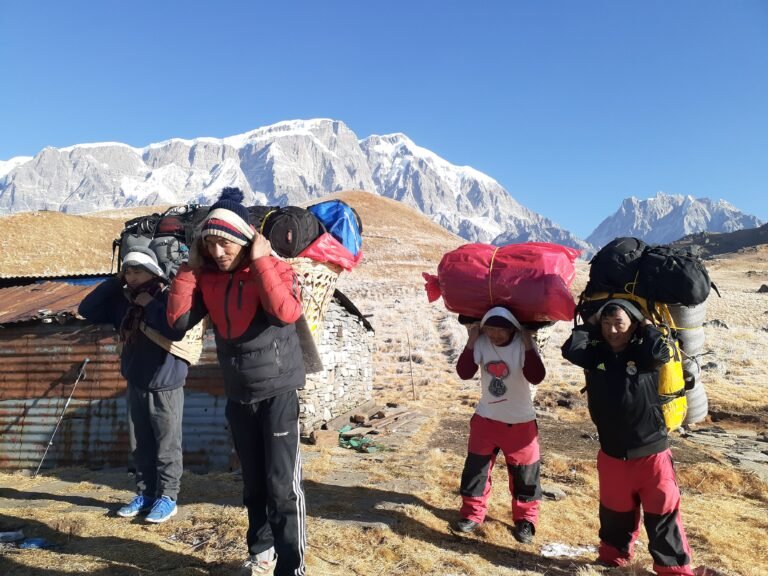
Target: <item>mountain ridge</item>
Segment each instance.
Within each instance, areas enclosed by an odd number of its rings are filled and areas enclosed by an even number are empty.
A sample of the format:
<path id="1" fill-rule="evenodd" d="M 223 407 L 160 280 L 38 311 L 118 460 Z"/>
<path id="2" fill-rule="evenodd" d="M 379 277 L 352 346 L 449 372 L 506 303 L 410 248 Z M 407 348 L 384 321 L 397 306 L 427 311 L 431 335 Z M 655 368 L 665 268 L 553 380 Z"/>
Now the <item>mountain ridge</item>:
<path id="1" fill-rule="evenodd" d="M 653 197 L 641 200 L 633 196 L 623 200 L 618 210 L 604 220 L 600 224 L 585 240 L 594 246 L 603 246 L 618 236 L 633 236 L 654 244 L 664 244 L 676 241 L 688 235 L 703 232 L 720 233 L 759 227 L 763 223 L 757 217 L 745 214 L 724 200 L 714 201 L 708 198 L 694 198 L 689 195 L 672 195 L 659 192 Z"/>
<path id="2" fill-rule="evenodd" d="M 652 243 L 667 243 L 696 232 L 724 232 L 760 226 L 761 220 L 743 213 L 726 202 L 657 193 L 652 199 L 625 198 L 615 213 L 604 220 L 585 240 L 519 203 L 503 186 L 490 176 L 468 166 L 455 165 L 415 143 L 402 132 L 360 138 L 341 121 L 325 118 L 288 120 L 227 137 L 172 138 L 139 148 L 118 142 L 76 144 L 62 148 L 46 147 L 33 157 L 16 157 L 0 163 L 0 215 L 23 211 L 52 210 L 80 214 L 126 207 L 215 202 L 222 188 L 235 185 L 244 190 L 246 204 L 302 204 L 343 190 L 365 190 L 416 208 L 440 225 L 470 242 L 501 244 L 528 241 L 556 242 L 580 249 L 584 258 L 617 236 L 636 236 Z"/>
<path id="3" fill-rule="evenodd" d="M 46 148 L 31 159 L 7 161 L 0 166 L 6 175 L 0 175 L 0 214 L 31 210 L 56 210 L 74 214 L 139 205 L 213 203 L 224 186 L 242 187 L 247 204 L 297 204 L 343 190 L 366 190 L 414 206 L 444 227 L 470 241 L 493 242 L 499 235 L 517 231 L 539 241 L 556 235 L 572 246 L 589 251 L 588 243 L 518 203 L 495 179 L 470 167 L 454 165 L 413 142 L 405 134 L 373 135 L 360 140 L 342 121 L 328 119 L 290 120 L 225 138 L 170 139 L 138 148 L 120 143 L 89 143 L 60 148 Z"/>

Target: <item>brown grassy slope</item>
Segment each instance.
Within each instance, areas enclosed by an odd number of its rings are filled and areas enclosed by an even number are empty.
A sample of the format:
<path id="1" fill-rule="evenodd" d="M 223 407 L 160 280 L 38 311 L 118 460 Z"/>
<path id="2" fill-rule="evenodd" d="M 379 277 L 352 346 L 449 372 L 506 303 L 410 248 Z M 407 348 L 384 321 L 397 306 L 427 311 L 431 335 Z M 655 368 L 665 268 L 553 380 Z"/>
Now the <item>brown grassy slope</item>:
<path id="1" fill-rule="evenodd" d="M 304 447 L 308 524 L 308 573 L 315 576 L 360 575 L 500 576 L 505 575 L 596 576 L 588 554 L 572 559 L 547 559 L 540 555 L 543 544 L 557 542 L 576 547 L 597 544 L 597 483 L 594 461 L 597 446 L 583 397 L 578 392 L 584 379 L 580 372 L 560 360 L 558 347 L 568 333 L 568 323 L 558 323 L 544 349 L 548 376 L 538 389 L 539 407 L 551 407 L 550 417 L 540 419 L 543 482 L 565 490 L 565 500 L 543 502 L 536 540 L 533 546 L 522 546 L 511 538 L 506 472 L 502 461 L 496 467 L 488 520 L 476 536 L 462 538 L 450 534 L 447 523 L 456 518 L 459 502 L 457 491 L 465 454 L 467 425 L 478 393 L 476 382 L 461 382 L 455 375 L 452 362 L 467 335 L 440 303 L 427 303 L 420 271 L 435 272 L 441 254 L 462 242 L 404 205 L 356 191 L 341 196 L 360 211 L 364 225 L 364 264 L 342 278 L 340 285 L 376 328 L 375 391 L 378 400 L 400 402 L 429 415 L 417 433 L 409 437 L 397 433 L 379 440 L 390 450 L 365 455 L 336 448 Z M 222 498 L 236 505 L 240 478 L 228 474 L 184 475 L 180 500 L 183 514 L 165 525 L 150 526 L 105 515 L 99 505 L 112 505 L 129 497 L 130 479 L 115 482 L 106 472 L 54 471 L 34 480 L 18 474 L 0 474 L 0 487 L 8 505 L 0 509 L 0 530 L 26 524 L 29 536 L 44 536 L 62 545 L 58 550 L 0 556 L 0 573 L 43 576 L 86 571 L 93 574 L 230 574 L 245 555 L 244 536 L 247 521 L 241 508 L 221 505 Z M 752 475 L 732 468 L 725 457 L 675 438 L 685 523 L 694 553 L 694 564 L 708 564 L 730 575 L 756 576 L 768 573 L 766 486 Z M 758 354 L 761 301 L 752 301 L 753 314 L 740 308 L 750 297 L 746 271 L 768 269 L 760 260 L 743 260 L 741 255 L 712 264 L 713 276 L 729 295 L 711 306 L 710 316 L 726 320 L 732 326 L 725 335 L 743 335 L 743 348 L 727 348 L 725 361 L 734 366 L 742 387 L 730 394 L 727 381 L 706 382 L 716 407 L 747 389 L 764 390 L 763 378 L 752 378 L 750 370 L 768 371 L 768 359 Z M 648 575 L 651 563 L 642 532 L 637 561 L 629 570 L 601 572 L 610 576 Z M 30 502 L 25 494 L 55 491 L 55 496 Z M 580 262 L 575 290 L 586 280 L 586 266 Z M 726 338 L 708 328 L 707 338 L 719 344 Z M 391 523 L 364 527 L 350 523 L 356 520 Z M 751 350 L 754 365 L 740 365 Z M 557 400 L 572 402 L 571 408 L 557 406 Z"/>
<path id="2" fill-rule="evenodd" d="M 759 416 L 764 430 L 768 422 L 768 400 L 766 396 L 765 377 L 768 369 L 768 293 L 757 293 L 761 286 L 768 283 L 768 244 L 706 261 L 707 267 L 722 296 L 712 293 L 707 302 L 707 320 L 722 320 L 728 327 L 705 326 L 705 348 L 711 354 L 701 359 L 705 362 L 713 361 L 719 364 L 719 370 L 707 373 L 711 390 L 710 396 L 718 409 L 739 413 L 746 413 Z"/>
<path id="3" fill-rule="evenodd" d="M 168 206 L 150 206 L 104 211 L 82 216 L 47 211 L 16 214 L 0 218 L 0 276 L 21 276 L 98 273 L 110 270 L 112 255 L 112 241 L 118 237 L 125 221 L 135 217 L 165 210 Z M 338 193 L 326 197 L 343 199 L 356 207 L 369 231 L 365 233 L 365 253 L 369 255 L 361 266 L 362 273 L 374 277 L 379 274 L 380 253 L 386 254 L 384 262 L 397 266 L 399 272 L 412 272 L 416 262 L 436 260 L 447 245 L 453 247 L 461 244 L 461 239 L 421 215 L 418 211 L 399 202 L 360 191 Z M 401 226 L 405 222 L 412 222 L 411 226 Z"/>
<path id="4" fill-rule="evenodd" d="M 88 216 L 77 216 L 54 212 L 30 212 L 0 217 L 0 276 L 22 276 L 101 273 L 110 270 L 112 254 L 112 243 L 122 228 L 123 220 Z"/>

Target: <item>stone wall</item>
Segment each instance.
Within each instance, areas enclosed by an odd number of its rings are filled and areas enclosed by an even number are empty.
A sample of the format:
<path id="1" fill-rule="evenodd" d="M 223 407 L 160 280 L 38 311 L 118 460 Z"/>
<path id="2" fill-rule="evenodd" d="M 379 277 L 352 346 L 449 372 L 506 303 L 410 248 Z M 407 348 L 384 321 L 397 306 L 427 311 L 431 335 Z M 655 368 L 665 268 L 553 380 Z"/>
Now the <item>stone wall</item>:
<path id="1" fill-rule="evenodd" d="M 374 375 L 373 358 L 375 347 L 374 332 L 366 328 L 361 318 L 347 310 L 334 299 L 330 304 L 325 317 L 323 332 L 318 349 L 323 365 L 323 371 L 307 375 L 306 388 L 300 392 L 300 417 L 301 435 L 306 436 L 326 422 L 362 404 L 371 399 Z"/>

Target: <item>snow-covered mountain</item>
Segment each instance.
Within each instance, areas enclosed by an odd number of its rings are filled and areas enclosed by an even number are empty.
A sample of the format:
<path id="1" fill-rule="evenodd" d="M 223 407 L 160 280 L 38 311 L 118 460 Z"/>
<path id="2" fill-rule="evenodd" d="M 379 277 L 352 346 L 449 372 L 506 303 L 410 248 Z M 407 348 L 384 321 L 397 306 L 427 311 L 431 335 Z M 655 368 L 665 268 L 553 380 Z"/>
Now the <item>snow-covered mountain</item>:
<path id="1" fill-rule="evenodd" d="M 196 203 L 211 204 L 224 186 L 238 186 L 244 190 L 248 204 L 297 204 L 341 190 L 364 190 L 402 201 L 421 210 L 435 221 L 470 241 L 503 243 L 522 240 L 555 241 L 590 251 L 587 243 L 516 202 L 498 182 L 473 168 L 456 166 L 412 142 L 403 133 L 359 139 L 343 122 L 327 119 L 285 121 L 228 138 L 173 139 L 139 149 L 118 143 L 83 144 L 60 149 L 46 148 L 33 158 L 17 158 L 0 163 L 0 214 L 42 209 L 78 213 L 140 205 Z"/>
<path id="2" fill-rule="evenodd" d="M 518 241 L 552 241 L 557 237 L 561 243 L 590 252 L 591 247 L 584 242 L 540 215 L 522 206 L 494 179 L 470 167 L 453 165 L 430 151 L 418 146 L 402 133 L 383 136 L 371 136 L 360 142 L 367 159 L 379 194 L 398 200 L 418 208 L 444 227 L 469 240 L 502 244 Z"/>
<path id="3" fill-rule="evenodd" d="M 651 244 L 664 244 L 672 242 L 690 234 L 702 232 L 731 232 L 760 226 L 762 222 L 756 217 L 745 214 L 724 200 L 713 201 L 707 198 L 696 199 L 690 196 L 671 195 L 659 191 L 655 197 L 642 200 L 632 197 L 625 199 L 618 210 L 599 225 L 586 240 L 598 248 L 617 237 L 630 236 L 640 238 Z"/>

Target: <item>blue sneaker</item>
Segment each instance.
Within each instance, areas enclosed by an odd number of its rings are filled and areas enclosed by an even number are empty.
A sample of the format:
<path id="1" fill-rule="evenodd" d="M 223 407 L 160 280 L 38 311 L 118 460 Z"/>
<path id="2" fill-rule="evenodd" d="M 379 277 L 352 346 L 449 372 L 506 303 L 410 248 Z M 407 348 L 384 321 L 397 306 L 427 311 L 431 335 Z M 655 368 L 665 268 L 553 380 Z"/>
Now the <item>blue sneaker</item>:
<path id="1" fill-rule="evenodd" d="M 131 502 L 117 510 L 117 515 L 126 518 L 131 518 L 136 516 L 140 513 L 146 513 L 150 511 L 155 503 L 155 499 L 147 497 L 141 494 L 139 494 L 132 499 Z"/>
<path id="2" fill-rule="evenodd" d="M 177 513 L 177 506 L 175 501 L 166 496 L 163 496 L 156 500 L 150 512 L 146 517 L 146 521 L 152 523 L 162 523 L 168 520 Z"/>

